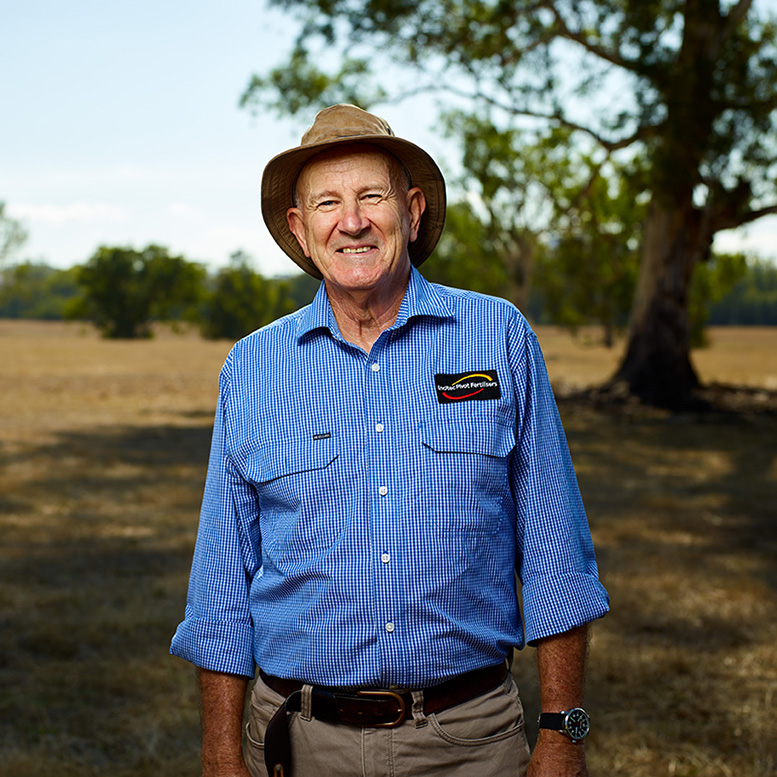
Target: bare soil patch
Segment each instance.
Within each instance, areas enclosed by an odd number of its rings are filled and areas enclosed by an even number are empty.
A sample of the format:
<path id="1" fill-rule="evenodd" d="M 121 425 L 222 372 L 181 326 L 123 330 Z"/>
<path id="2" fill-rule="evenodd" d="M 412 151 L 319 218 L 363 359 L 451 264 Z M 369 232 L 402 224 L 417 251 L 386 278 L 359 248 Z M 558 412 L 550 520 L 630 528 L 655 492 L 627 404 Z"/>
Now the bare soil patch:
<path id="1" fill-rule="evenodd" d="M 0 777 L 198 775 L 198 718 L 192 669 L 167 654 L 170 636 L 181 617 L 209 444 L 218 370 L 231 344 L 163 331 L 151 342 L 106 342 L 79 325 L 0 322 L 0 621 Z M 704 381 L 742 386 L 744 412 L 672 415 L 663 411 L 606 412 L 592 403 L 563 398 L 609 378 L 619 354 L 557 330 L 540 328 L 539 333 L 561 409 L 594 534 L 602 576 L 612 598 L 613 612 L 594 628 L 587 698 L 595 723 L 589 748 L 591 776 L 763 777 L 776 773 L 777 745 L 772 722 L 777 674 L 777 515 L 773 504 L 777 482 L 777 417 L 757 397 L 777 390 L 777 329 L 713 330 L 712 347 L 693 356 Z M 538 708 L 532 650 L 517 656 L 514 672 L 523 691 L 531 733 Z"/>

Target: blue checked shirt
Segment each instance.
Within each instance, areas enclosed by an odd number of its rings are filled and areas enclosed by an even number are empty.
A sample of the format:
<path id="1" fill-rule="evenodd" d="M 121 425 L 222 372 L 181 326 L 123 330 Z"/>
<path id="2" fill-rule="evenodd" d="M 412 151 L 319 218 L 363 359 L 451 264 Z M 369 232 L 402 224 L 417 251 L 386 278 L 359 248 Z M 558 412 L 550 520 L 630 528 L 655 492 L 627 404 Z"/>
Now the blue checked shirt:
<path id="1" fill-rule="evenodd" d="M 323 285 L 312 303 L 237 342 L 223 368 L 208 471 L 185 616 L 170 651 L 208 670 L 253 676 L 256 663 L 268 673 L 327 685 L 420 687 L 503 660 L 512 648 L 593 620 L 608 611 L 608 596 L 599 581 L 590 533 L 567 446 L 536 337 L 516 308 L 503 300 L 429 284 L 414 269 L 394 326 L 382 333 L 368 355 L 341 337 Z M 515 572 L 522 583 L 523 619 L 516 596 Z"/>

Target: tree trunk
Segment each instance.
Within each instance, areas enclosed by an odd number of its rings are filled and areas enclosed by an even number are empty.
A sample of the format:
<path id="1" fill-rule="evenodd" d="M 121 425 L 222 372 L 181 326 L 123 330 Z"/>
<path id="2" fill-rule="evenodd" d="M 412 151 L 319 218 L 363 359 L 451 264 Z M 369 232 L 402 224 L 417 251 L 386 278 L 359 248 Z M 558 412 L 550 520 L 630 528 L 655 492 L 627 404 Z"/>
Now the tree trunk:
<path id="1" fill-rule="evenodd" d="M 683 206 L 672 205 L 654 196 L 645 226 L 641 269 L 630 324 L 628 344 L 625 356 L 610 385 L 625 383 L 630 393 L 653 405 L 676 408 L 687 406 L 700 382 L 690 361 L 690 327 L 688 313 L 688 300 L 692 274 L 705 249 L 699 214 L 689 202 Z"/>
<path id="2" fill-rule="evenodd" d="M 534 262 L 534 247 L 532 241 L 522 233 L 511 232 L 513 249 L 503 252 L 502 260 L 508 281 L 505 296 L 520 310 L 524 312 L 527 310 L 531 279 Z"/>

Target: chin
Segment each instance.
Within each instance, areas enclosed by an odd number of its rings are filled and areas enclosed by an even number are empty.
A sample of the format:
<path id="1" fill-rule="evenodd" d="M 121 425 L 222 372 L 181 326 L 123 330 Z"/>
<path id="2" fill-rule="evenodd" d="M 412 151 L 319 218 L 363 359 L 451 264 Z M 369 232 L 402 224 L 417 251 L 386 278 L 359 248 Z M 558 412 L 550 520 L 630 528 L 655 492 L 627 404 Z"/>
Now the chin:
<path id="1" fill-rule="evenodd" d="M 331 280 L 338 285 L 344 288 L 349 288 L 362 290 L 374 287 L 382 281 L 388 274 L 383 267 L 358 267 L 348 270 L 342 271 L 331 274 Z"/>

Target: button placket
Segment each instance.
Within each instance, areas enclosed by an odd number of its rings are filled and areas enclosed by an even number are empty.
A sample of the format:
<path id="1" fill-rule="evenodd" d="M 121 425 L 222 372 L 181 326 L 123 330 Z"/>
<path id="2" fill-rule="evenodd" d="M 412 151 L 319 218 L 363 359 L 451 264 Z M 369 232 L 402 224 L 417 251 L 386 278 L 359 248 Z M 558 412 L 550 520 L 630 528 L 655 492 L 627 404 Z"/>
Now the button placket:
<path id="1" fill-rule="evenodd" d="M 377 548 L 391 548 L 394 541 L 393 533 L 397 530 L 391 519 L 392 505 L 388 498 L 391 485 L 391 457 L 386 447 L 389 439 L 386 435 L 386 403 L 388 399 L 384 393 L 384 374 L 380 363 L 374 362 L 368 365 L 368 398 L 366 428 L 372 439 L 372 445 L 368 444 L 367 449 L 372 457 L 370 466 L 373 471 L 373 494 L 377 493 L 377 500 L 375 504 L 374 542 Z M 396 640 L 396 625 L 392 618 L 397 606 L 394 573 L 391 553 L 386 550 L 378 550 L 379 568 L 384 572 L 376 582 L 378 586 L 378 627 L 382 632 L 386 640 Z"/>

